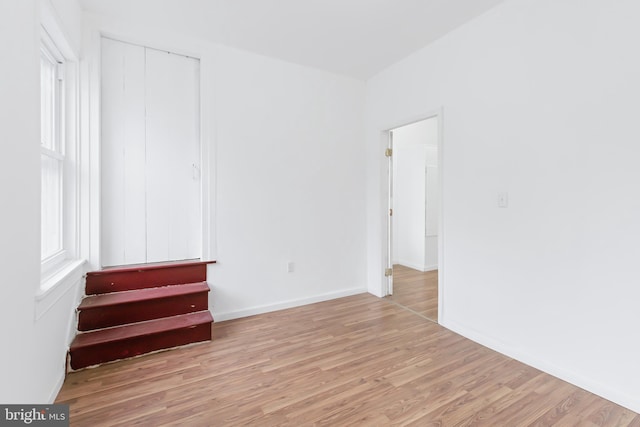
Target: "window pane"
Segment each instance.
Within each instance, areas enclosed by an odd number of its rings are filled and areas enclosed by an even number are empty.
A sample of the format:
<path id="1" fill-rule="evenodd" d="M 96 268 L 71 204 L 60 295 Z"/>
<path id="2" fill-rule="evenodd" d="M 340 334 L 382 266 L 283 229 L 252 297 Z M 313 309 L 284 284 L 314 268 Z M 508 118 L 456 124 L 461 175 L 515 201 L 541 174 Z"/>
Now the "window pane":
<path id="1" fill-rule="evenodd" d="M 41 54 L 41 145 L 55 151 L 57 147 L 55 137 L 56 131 L 55 120 L 56 114 L 55 110 L 56 102 L 56 76 L 55 74 L 56 66 L 55 62 L 48 57 L 44 51 Z"/>
<path id="2" fill-rule="evenodd" d="M 62 249 L 62 224 L 61 211 L 62 191 L 61 180 L 62 174 L 61 161 L 46 155 L 41 155 L 41 162 L 41 258 L 44 259 L 54 254 Z"/>

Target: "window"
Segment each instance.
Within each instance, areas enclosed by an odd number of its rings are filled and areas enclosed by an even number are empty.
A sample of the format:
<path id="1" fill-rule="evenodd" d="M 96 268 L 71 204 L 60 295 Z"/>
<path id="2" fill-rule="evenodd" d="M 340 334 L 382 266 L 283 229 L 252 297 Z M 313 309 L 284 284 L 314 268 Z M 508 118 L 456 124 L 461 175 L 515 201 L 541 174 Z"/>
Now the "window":
<path id="1" fill-rule="evenodd" d="M 41 73 L 41 215 L 41 260 L 49 259 L 58 255 L 63 251 L 62 237 L 63 179 L 64 163 L 63 124 L 63 107 L 62 58 L 52 42 L 48 40 L 43 42 L 41 49 L 40 69 Z"/>
<path id="2" fill-rule="evenodd" d="M 68 278 L 78 272 L 83 262 L 79 259 L 79 175 L 79 88 L 77 56 L 69 44 L 56 20 L 55 15 L 45 1 L 41 17 L 40 70 L 40 109 L 41 217 L 41 282 L 36 298 L 43 299 L 62 283 L 68 283 Z"/>
<path id="3" fill-rule="evenodd" d="M 44 263 L 56 264 L 65 258 L 63 243 L 63 216 L 64 199 L 63 195 L 64 165 L 64 110 L 63 57 L 47 33 L 43 31 L 40 60 L 41 102 L 41 258 Z"/>

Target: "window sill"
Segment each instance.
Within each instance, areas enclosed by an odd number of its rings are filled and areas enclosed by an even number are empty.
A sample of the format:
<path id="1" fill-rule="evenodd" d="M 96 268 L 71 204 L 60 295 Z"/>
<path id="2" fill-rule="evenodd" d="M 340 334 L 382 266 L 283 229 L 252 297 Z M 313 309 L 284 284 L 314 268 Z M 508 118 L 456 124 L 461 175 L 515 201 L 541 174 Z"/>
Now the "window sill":
<path id="1" fill-rule="evenodd" d="M 35 296 L 36 304 L 35 303 L 36 319 L 39 319 L 48 311 L 76 284 L 80 281 L 84 272 L 85 260 L 68 260 L 63 263 L 52 273 L 42 279 L 39 289 Z"/>

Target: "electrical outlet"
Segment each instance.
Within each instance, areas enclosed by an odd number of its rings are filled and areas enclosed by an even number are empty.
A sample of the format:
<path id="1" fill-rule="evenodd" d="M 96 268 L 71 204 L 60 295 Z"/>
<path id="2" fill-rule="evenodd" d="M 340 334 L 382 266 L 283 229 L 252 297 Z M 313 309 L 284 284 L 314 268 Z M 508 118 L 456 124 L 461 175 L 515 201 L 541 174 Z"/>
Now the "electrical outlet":
<path id="1" fill-rule="evenodd" d="M 289 261 L 288 263 L 287 261 L 287 272 L 290 273 L 294 272 L 295 268 L 295 266 L 294 262 Z"/>
<path id="2" fill-rule="evenodd" d="M 506 192 L 502 192 L 498 193 L 498 207 L 505 208 L 509 207 L 508 206 L 508 193 Z"/>

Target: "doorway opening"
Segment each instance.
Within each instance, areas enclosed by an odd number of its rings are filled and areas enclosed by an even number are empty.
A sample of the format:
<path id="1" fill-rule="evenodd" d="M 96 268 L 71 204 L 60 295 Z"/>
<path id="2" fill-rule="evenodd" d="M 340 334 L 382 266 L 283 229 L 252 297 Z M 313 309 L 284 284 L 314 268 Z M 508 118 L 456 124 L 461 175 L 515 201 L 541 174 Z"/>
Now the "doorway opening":
<path id="1" fill-rule="evenodd" d="M 440 115 L 437 114 L 424 119 L 388 130 L 389 183 L 388 196 L 389 212 L 387 249 L 388 267 L 392 269 L 388 279 L 388 298 L 393 301 L 435 322 L 439 320 L 439 282 L 441 254 L 440 175 L 441 142 L 440 133 Z"/>

